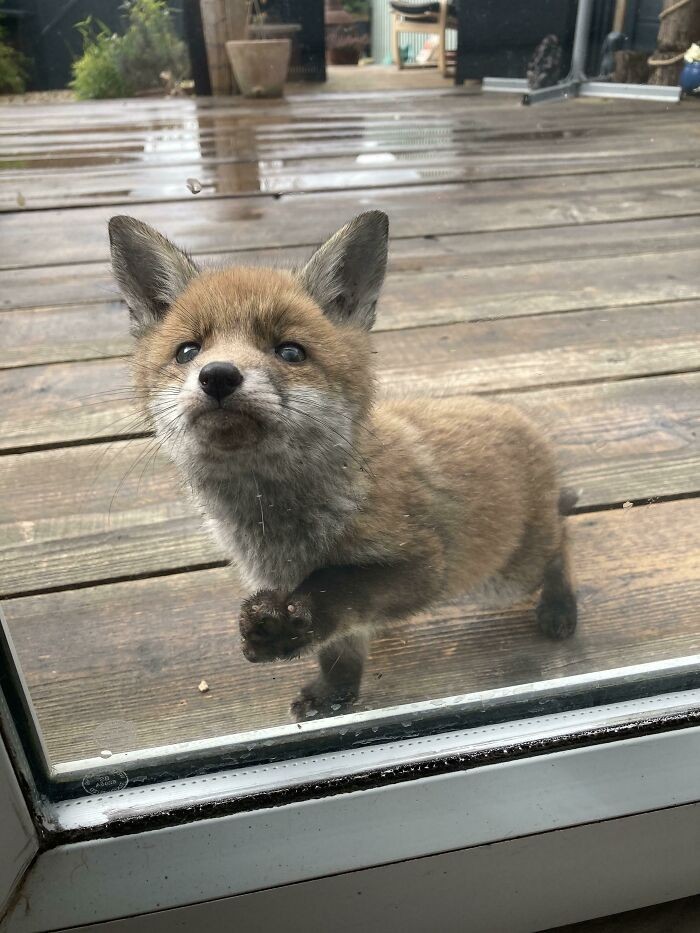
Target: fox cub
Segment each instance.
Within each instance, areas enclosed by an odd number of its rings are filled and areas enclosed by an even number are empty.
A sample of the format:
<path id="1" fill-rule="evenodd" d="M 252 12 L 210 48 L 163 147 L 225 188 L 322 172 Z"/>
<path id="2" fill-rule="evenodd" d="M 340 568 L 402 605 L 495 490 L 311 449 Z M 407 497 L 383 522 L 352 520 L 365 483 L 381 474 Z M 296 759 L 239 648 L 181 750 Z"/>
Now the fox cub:
<path id="1" fill-rule="evenodd" d="M 370 634 L 390 622 L 407 617 L 441 600 L 464 592 L 508 604 L 540 589 L 537 619 L 543 632 L 558 639 L 574 632 L 577 605 L 570 580 L 558 484 L 552 456 L 540 433 L 519 411 L 479 398 L 377 401 L 369 335 L 387 263 L 388 218 L 380 211 L 362 213 L 323 244 L 299 272 L 257 268 L 199 269 L 190 257 L 146 224 L 125 216 L 112 217 L 109 226 L 113 271 L 129 309 L 136 342 L 133 361 L 134 383 L 157 437 L 182 474 L 219 545 L 254 593 L 241 604 L 240 627 L 243 655 L 253 663 L 292 658 L 317 646 L 320 671 L 291 704 L 296 720 L 347 710 L 357 698 Z"/>

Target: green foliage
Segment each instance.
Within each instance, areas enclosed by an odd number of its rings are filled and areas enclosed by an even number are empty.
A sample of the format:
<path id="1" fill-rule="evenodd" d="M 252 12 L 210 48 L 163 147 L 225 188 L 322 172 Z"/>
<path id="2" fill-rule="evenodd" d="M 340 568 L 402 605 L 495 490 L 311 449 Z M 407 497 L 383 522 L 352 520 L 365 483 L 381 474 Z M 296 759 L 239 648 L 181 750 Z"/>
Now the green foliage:
<path id="1" fill-rule="evenodd" d="M 370 8 L 370 0 L 342 0 L 342 5 L 345 11 L 352 14 L 369 18 Z"/>
<path id="2" fill-rule="evenodd" d="M 26 84 L 25 58 L 6 41 L 4 30 L 0 24 L 0 93 L 23 93 Z"/>
<path id="3" fill-rule="evenodd" d="M 132 86 L 124 79 L 121 64 L 121 45 L 123 38 L 111 33 L 104 24 L 94 24 L 91 16 L 77 25 L 83 40 L 83 56 L 73 63 L 73 80 L 70 85 L 79 99 L 112 98 L 130 96 L 134 93 Z"/>
<path id="4" fill-rule="evenodd" d="M 140 91 L 162 87 L 161 72 L 169 72 L 176 83 L 180 81 L 189 74 L 189 62 L 185 45 L 175 34 L 165 0 L 134 0 L 127 7 L 130 26 L 122 40 L 121 54 L 123 74 L 128 75 L 134 87 Z"/>
<path id="5" fill-rule="evenodd" d="M 189 64 L 186 47 L 175 34 L 165 0 L 132 0 L 124 6 L 128 25 L 125 35 L 113 35 L 101 24 L 93 24 L 91 17 L 77 25 L 83 39 L 83 56 L 73 64 L 74 77 L 71 86 L 79 99 L 132 96 L 137 93 L 164 87 L 161 73 L 168 72 L 175 83 L 188 76 Z"/>

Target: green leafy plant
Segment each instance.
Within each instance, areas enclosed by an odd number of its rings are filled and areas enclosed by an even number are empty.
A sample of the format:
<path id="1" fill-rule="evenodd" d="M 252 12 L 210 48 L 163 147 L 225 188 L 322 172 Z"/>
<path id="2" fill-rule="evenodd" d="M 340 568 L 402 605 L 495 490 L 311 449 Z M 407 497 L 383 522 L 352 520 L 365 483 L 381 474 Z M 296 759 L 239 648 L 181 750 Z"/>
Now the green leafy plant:
<path id="1" fill-rule="evenodd" d="M 123 38 L 114 34 L 102 23 L 97 23 L 89 16 L 76 26 L 83 38 L 83 55 L 73 63 L 73 80 L 70 85 L 79 99 L 112 98 L 131 96 L 134 88 L 124 79 L 121 64 L 121 46 Z"/>
<path id="2" fill-rule="evenodd" d="M 369 17 L 370 7 L 370 0 L 342 0 L 342 6 L 345 11 L 354 15 Z"/>
<path id="3" fill-rule="evenodd" d="M 184 79 L 189 74 L 189 63 L 186 45 L 176 36 L 165 0 L 135 0 L 126 5 L 129 27 L 122 40 L 121 49 L 122 74 L 127 75 L 138 92 L 162 87 L 161 73 L 168 72 L 175 83 Z"/>
<path id="4" fill-rule="evenodd" d="M 90 17 L 77 25 L 83 39 L 83 56 L 73 64 L 73 80 L 70 84 L 79 99 L 132 96 L 137 93 L 163 87 L 163 75 L 167 74 L 170 83 L 177 83 L 187 76 L 189 69 L 187 50 L 183 42 L 175 34 L 165 0 L 133 0 L 123 6 L 128 26 L 123 36 L 112 34 L 102 23 L 94 23 Z"/>
<path id="5" fill-rule="evenodd" d="M 25 57 L 6 41 L 5 31 L 0 24 L 0 93 L 22 93 L 25 89 L 26 83 Z"/>

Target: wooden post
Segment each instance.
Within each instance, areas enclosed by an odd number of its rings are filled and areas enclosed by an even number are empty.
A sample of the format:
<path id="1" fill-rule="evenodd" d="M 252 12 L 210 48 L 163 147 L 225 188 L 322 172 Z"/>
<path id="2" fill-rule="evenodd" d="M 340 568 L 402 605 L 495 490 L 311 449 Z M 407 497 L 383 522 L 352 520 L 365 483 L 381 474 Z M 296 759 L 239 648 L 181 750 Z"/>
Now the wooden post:
<path id="1" fill-rule="evenodd" d="M 700 38 L 700 0 L 664 0 L 664 6 L 660 16 L 660 23 L 656 49 L 648 61 L 651 68 L 649 84 L 669 86 L 677 86 L 683 65 L 683 56 L 691 44 Z"/>
<path id="2" fill-rule="evenodd" d="M 201 16 L 206 48 L 212 95 L 227 95 L 238 92 L 226 52 L 225 42 L 230 39 L 241 39 L 245 37 L 249 0 L 200 0 Z"/>
<path id="3" fill-rule="evenodd" d="M 627 0 L 616 0 L 615 13 L 614 11 L 613 31 L 624 32 L 624 27 L 627 5 Z"/>
<path id="4" fill-rule="evenodd" d="M 247 37 L 248 25 L 252 4 L 252 0 L 225 0 L 227 23 L 227 40 L 232 39 L 243 39 Z"/>
<path id="5" fill-rule="evenodd" d="M 207 63 L 207 57 L 203 31 L 199 0 L 184 0 L 183 7 L 183 26 L 190 59 L 192 77 L 194 82 L 194 91 L 197 96 L 211 96 L 211 86 Z"/>
<path id="6" fill-rule="evenodd" d="M 646 84 L 649 76 L 648 53 L 630 50 L 619 50 L 614 53 L 615 68 L 613 74 L 613 83 L 621 83 Z"/>

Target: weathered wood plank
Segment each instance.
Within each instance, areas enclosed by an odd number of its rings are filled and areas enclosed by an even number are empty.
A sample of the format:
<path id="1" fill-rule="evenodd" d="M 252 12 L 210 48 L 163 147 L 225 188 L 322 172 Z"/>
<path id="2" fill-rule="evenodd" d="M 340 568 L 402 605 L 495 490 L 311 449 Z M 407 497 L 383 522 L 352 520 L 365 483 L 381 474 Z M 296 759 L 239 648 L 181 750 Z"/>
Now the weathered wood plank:
<path id="1" fill-rule="evenodd" d="M 379 332 L 374 335 L 380 379 L 385 389 L 406 394 L 484 392 L 684 371 L 700 368 L 699 309 L 695 302 L 680 303 L 497 320 Z M 40 445 L 53 445 L 127 435 L 143 429 L 130 402 L 128 361 L 116 359 L 1 370 L 0 395 L 5 407 L 0 444 L 0 450 L 12 450 Z"/>
<path id="2" fill-rule="evenodd" d="M 558 142 L 579 138 L 587 141 L 602 136 L 617 138 L 637 135 L 642 127 L 651 123 L 662 132 L 644 138 L 643 149 L 653 153 L 665 137 L 686 127 L 692 134 L 697 125 L 691 106 L 668 108 L 647 103 L 641 108 L 628 102 L 577 102 L 557 113 L 530 112 L 522 109 L 516 99 L 446 94 L 392 93 L 392 114 L 386 114 L 386 97 L 362 95 L 353 100 L 334 94 L 332 107 L 309 99 L 299 103 L 288 99 L 278 104 L 249 106 L 246 101 L 232 100 L 222 107 L 207 108 L 202 101 L 180 101 L 172 108 L 138 113 L 126 110 L 117 114 L 112 101 L 91 113 L 84 105 L 54 114 L 32 107 L 29 115 L 23 107 L 2 108 L 0 115 L 0 151 L 21 147 L 37 149 L 42 139 L 58 150 L 63 145 L 109 147 L 119 142 L 132 143 L 154 140 L 166 143 L 176 136 L 186 142 L 195 131 L 205 140 L 215 134 L 253 132 L 260 141 L 306 139 L 312 132 L 318 138 L 349 137 L 362 128 L 392 131 L 394 139 L 404 142 L 417 139 L 415 133 L 403 132 L 419 123 L 424 134 L 440 128 L 453 138 L 465 130 L 484 139 L 490 134 L 508 141 L 525 142 L 529 139 Z"/>
<path id="3" fill-rule="evenodd" d="M 133 733 L 132 748 L 206 738 L 288 722 L 288 701 L 311 671 L 312 661 L 250 666 L 241 656 L 234 617 L 240 592 L 229 570 L 222 569 L 7 601 L 3 606 L 20 656 L 53 762 L 99 755 L 100 749 L 125 750 L 118 736 Z M 364 685 L 362 706 L 375 708 L 698 653 L 700 612 L 700 501 L 691 500 L 569 518 L 581 621 L 572 640 L 553 643 L 537 633 L 530 607 L 501 612 L 478 611 L 466 603 L 439 608 L 399 627 L 374 643 Z M 211 691 L 201 696 L 196 686 L 204 677 Z"/>
<path id="4" fill-rule="evenodd" d="M 160 100 L 147 105 L 133 100 L 84 102 L 31 107 L 13 106 L 0 108 L 0 136 L 47 136 L 68 131 L 86 133 L 142 130 L 166 132 L 171 128 L 195 121 L 204 129 L 223 121 L 260 126 L 306 122 L 317 123 L 320 108 L 327 127 L 345 123 L 348 119 L 387 118 L 387 92 L 333 93 L 331 109 L 327 93 L 290 95 L 280 101 L 248 101 L 237 98 Z M 520 121 L 540 132 L 547 130 L 560 134 L 573 126 L 585 131 L 599 123 L 610 125 L 638 124 L 641 118 L 656 125 L 696 122 L 692 104 L 673 108 L 651 102 L 578 100 L 557 114 L 533 113 L 523 110 L 517 98 L 481 94 L 469 88 L 443 90 L 391 90 L 392 116 L 410 120 L 420 115 L 432 121 L 440 115 L 450 118 L 453 124 L 478 120 L 509 124 Z"/>
<path id="5" fill-rule="evenodd" d="M 96 300 L 114 300 L 120 297 L 107 262 L 96 262 L 0 271 L 0 309 L 22 308 L 45 309 L 86 302 L 94 304 Z M 318 243 L 292 247 L 197 254 L 196 259 L 202 266 L 242 264 L 263 264 L 286 268 L 304 263 Z M 418 237 L 392 241 L 390 267 L 395 271 L 421 271 L 437 264 L 454 265 L 456 259 L 434 238 Z"/>
<path id="6" fill-rule="evenodd" d="M 602 257 L 465 269 L 457 265 L 418 275 L 389 277 L 382 293 L 379 329 L 393 329 L 555 313 L 599 308 L 608 309 L 652 303 L 700 298 L 700 284 L 691 272 L 698 250 L 673 253 Z"/>
<path id="7" fill-rule="evenodd" d="M 536 236 L 524 236 L 521 230 L 457 234 L 439 237 L 392 238 L 388 272 L 405 275 L 447 269 L 474 270 L 489 266 L 509 266 L 577 259 L 603 258 L 653 253 L 657 254 L 700 249 L 700 224 L 680 224 L 677 219 L 661 219 L 539 229 Z M 0 309 L 27 308 L 32 310 L 115 299 L 118 295 L 107 262 L 95 262 L 53 266 L 42 266 L 0 271 Z M 305 261 L 316 242 L 311 242 L 297 247 L 225 251 L 195 255 L 204 264 L 242 264 L 251 262 L 284 266 Z M 692 268 L 689 262 L 684 275 L 692 277 Z"/>
<path id="8" fill-rule="evenodd" d="M 119 301 L 98 304 L 70 306 L 58 309 L 46 309 L 6 312 L 0 311 L 0 330 L 4 335 L 3 359 L 0 363 L 0 369 L 64 361 L 74 361 L 119 356 L 129 352 L 128 316 L 125 306 Z"/>
<path id="9" fill-rule="evenodd" d="M 210 120 L 238 118 L 264 122 L 266 118 L 288 120 L 292 117 L 317 117 L 320 102 L 329 122 L 343 118 L 348 113 L 377 113 L 386 115 L 386 92 L 334 93 L 332 112 L 328 112 L 328 94 L 320 93 L 289 94 L 284 99 L 252 102 L 236 97 L 140 100 L 134 99 L 56 103 L 27 107 L 10 105 L 0 108 L 0 133 L 12 135 L 18 132 L 40 135 L 55 132 L 65 132 L 68 126 L 75 131 L 90 132 L 100 128 L 109 130 L 137 126 L 161 130 L 185 119 Z M 516 109 L 513 100 L 502 99 L 490 101 L 467 87 L 423 90 L 392 90 L 392 107 L 398 112 L 414 113 L 422 102 L 434 110 L 438 100 L 441 110 L 463 113 L 466 103 L 471 110 Z M 643 112 L 632 103 L 615 110 L 633 120 L 636 111 Z M 646 112 L 662 118 L 669 108 L 652 105 Z M 590 108 L 592 116 L 597 112 Z"/>
<path id="10" fill-rule="evenodd" d="M 460 254 L 445 253 L 432 272 L 401 274 L 390 271 L 383 291 L 376 331 L 395 330 L 412 327 L 603 308 L 608 309 L 659 302 L 700 299 L 700 278 L 692 271 L 700 266 L 700 248 L 673 253 L 604 257 L 492 267 L 462 268 Z M 5 337 L 5 350 L 0 369 L 43 362 L 100 358 L 126 354 L 130 346 L 127 311 L 117 302 L 100 305 L 75 306 L 59 310 L 0 312 L 0 327 Z M 695 314 L 700 314 L 700 306 L 694 305 Z M 430 258 L 422 264 L 432 266 Z"/>
<path id="11" fill-rule="evenodd" d="M 193 198 L 187 187 L 187 179 L 194 176 L 202 186 L 196 202 L 219 198 L 262 196 L 307 192 L 396 187 L 409 188 L 437 184 L 584 175 L 594 172 L 623 171 L 635 172 L 643 168 L 643 160 L 603 156 L 578 163 L 565 158 L 551 158 L 530 163 L 528 167 L 515 163 L 492 161 L 462 159 L 446 162 L 428 158 L 421 164 L 402 164 L 390 167 L 363 167 L 345 170 L 331 169 L 301 172 L 294 170 L 270 173 L 256 163 L 223 163 L 211 169 L 193 165 L 171 170 L 159 170 L 97 178 L 84 173 L 53 179 L 41 175 L 41 180 L 30 184 L 24 179 L 5 179 L 5 188 L 0 194 L 0 214 L 21 210 L 60 209 L 98 205 L 137 205 L 154 201 L 190 203 Z M 697 165 L 695 153 L 668 157 L 655 170 L 693 168 Z"/>
<path id="12" fill-rule="evenodd" d="M 600 157 L 607 151 L 611 159 L 628 157 L 648 166 L 651 155 L 657 163 L 674 154 L 689 153 L 695 127 L 692 123 L 673 120 L 652 144 L 643 124 L 607 122 L 562 126 L 543 126 L 531 118 L 503 120 L 503 115 L 491 115 L 491 121 L 467 119 L 460 124 L 451 118 L 437 118 L 420 111 L 409 121 L 380 120 L 362 115 L 349 124 L 328 123 L 290 124 L 284 129 L 265 130 L 264 125 L 218 120 L 209 129 L 199 121 L 185 121 L 167 128 L 122 129 L 112 132 L 0 135 L 0 167 L 10 177 L 42 169 L 59 174 L 66 170 L 85 169 L 104 174 L 196 164 L 210 167 L 226 161 L 241 162 L 261 160 L 270 169 L 272 160 L 280 160 L 283 166 L 331 160 L 341 167 L 356 164 L 358 155 L 393 155 L 398 159 L 418 159 L 431 151 L 440 158 L 481 155 L 512 162 L 546 160 L 556 154 L 574 162 Z"/>
<path id="13" fill-rule="evenodd" d="M 400 237 L 557 226 L 693 214 L 700 190 L 700 179 L 684 170 L 648 171 L 580 175 L 574 185 L 568 177 L 509 180 L 412 188 L 410 199 L 398 188 L 286 195 L 275 198 L 223 198 L 190 203 L 187 211 L 177 202 L 139 205 L 134 214 L 196 252 L 240 248 L 269 248 L 317 242 L 327 234 L 331 216 L 334 225 L 365 209 L 384 209 L 392 219 L 393 235 Z M 84 207 L 78 212 L 55 210 L 12 213 L 3 218 L 1 268 L 105 260 L 108 255 L 106 223 L 117 207 Z M 40 253 L 35 249 L 38 242 L 43 245 Z"/>
<path id="14" fill-rule="evenodd" d="M 394 115 L 362 103 L 339 113 L 330 113 L 327 106 L 273 113 L 242 111 L 236 108 L 209 115 L 187 109 L 166 118 L 73 126 L 48 124 L 33 117 L 32 124 L 21 126 L 22 107 L 14 110 L 12 125 L 3 124 L 0 113 L 0 158 L 62 158 L 71 153 L 111 159 L 117 154 L 143 162 L 144 151 L 151 160 L 182 161 L 183 157 L 244 156 L 277 153 L 283 158 L 350 154 L 359 142 L 364 150 L 387 144 L 398 152 L 469 143 L 471 151 L 490 144 L 495 152 L 517 142 L 518 148 L 537 143 L 544 155 L 547 143 L 562 148 L 583 141 L 591 151 L 605 139 L 613 145 L 638 141 L 640 149 L 651 155 L 663 152 L 670 138 L 677 137 L 678 143 L 687 143 L 698 132 L 692 106 L 654 114 L 647 109 L 641 121 L 638 113 L 628 113 L 617 106 L 597 112 L 594 108 L 577 105 L 557 114 L 530 113 L 513 104 L 494 108 L 475 106 L 475 101 L 453 103 L 454 98 L 410 97 Z M 663 131 L 652 138 L 645 129 L 651 119 Z"/>
<path id="15" fill-rule="evenodd" d="M 11 159 L 0 158 L 3 186 L 0 192 L 0 213 L 27 209 L 79 207 L 100 204 L 134 204 L 152 201 L 193 200 L 185 180 L 194 176 L 201 184 L 197 202 L 213 197 L 406 186 L 505 179 L 580 175 L 594 172 L 631 171 L 648 168 L 650 160 L 639 139 L 616 146 L 607 138 L 581 151 L 579 147 L 556 145 L 544 155 L 539 139 L 504 153 L 502 142 L 480 146 L 470 138 L 468 148 L 455 149 L 453 143 L 426 142 L 422 149 L 403 150 L 389 139 L 374 139 L 375 146 L 368 151 L 362 138 L 326 146 L 327 154 L 317 152 L 324 143 L 308 143 L 313 158 L 293 155 L 301 151 L 299 143 L 289 152 L 287 143 L 266 148 L 239 150 L 230 156 L 228 147 L 212 142 L 223 154 L 217 158 L 198 158 L 197 152 L 203 141 L 193 137 L 193 152 L 179 151 L 179 160 L 137 162 L 107 170 L 94 165 L 103 165 L 108 154 L 102 148 L 95 153 L 72 152 L 42 156 L 12 152 Z M 673 139 L 654 152 L 654 170 L 691 168 L 697 165 L 697 148 Z M 119 145 L 112 159 L 123 163 L 124 151 Z"/>
<path id="16" fill-rule="evenodd" d="M 3 569 L 1 585 L 4 593 L 24 592 L 196 566 L 220 559 L 220 555 L 200 529 L 200 521 L 181 490 L 174 469 L 155 454 L 149 439 L 103 445 L 68 448 L 0 458 L 0 559 Z M 530 412 L 552 439 L 560 460 L 565 482 L 578 488 L 581 508 L 690 493 L 700 488 L 700 373 L 533 392 L 510 399 Z"/>

